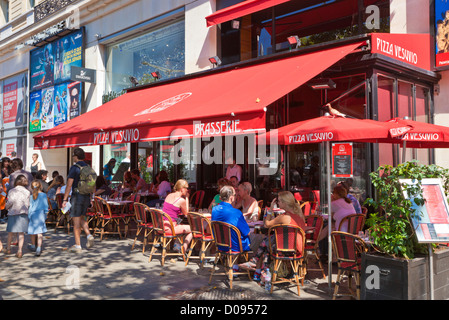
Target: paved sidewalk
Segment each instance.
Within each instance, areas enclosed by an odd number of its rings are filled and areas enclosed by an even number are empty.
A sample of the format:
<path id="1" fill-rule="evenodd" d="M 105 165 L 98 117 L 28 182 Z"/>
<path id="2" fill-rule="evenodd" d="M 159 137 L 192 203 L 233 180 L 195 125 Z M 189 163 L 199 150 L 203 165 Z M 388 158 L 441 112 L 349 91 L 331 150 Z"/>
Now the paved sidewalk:
<path id="1" fill-rule="evenodd" d="M 320 279 L 318 273 L 307 275 L 305 286 L 301 288 L 301 296 L 297 297 L 296 288 L 291 286 L 287 289 L 279 289 L 277 285 L 272 296 L 256 283 L 243 276 L 234 281 L 233 291 L 229 290 L 223 276 L 214 276 L 211 285 L 208 284 L 211 264 L 201 270 L 193 257 L 187 267 L 175 258 L 168 258 L 164 267 L 161 266 L 159 257 L 155 256 L 150 264 L 148 261 L 149 249 L 142 255 L 140 241 L 137 242 L 135 250 L 131 252 L 132 239 L 111 238 L 100 241 L 96 237 L 94 248 L 84 250 L 81 254 L 72 253 L 67 250 L 74 243 L 73 232 L 69 235 L 61 230 L 55 233 L 52 228 L 44 236 L 44 250 L 41 256 L 37 257 L 26 248 L 30 238 L 26 235 L 22 259 L 14 257 L 18 247 L 13 246 L 11 255 L 0 254 L 0 297 L 4 300 L 87 300 L 129 299 L 144 300 L 330 300 L 327 279 Z M 0 238 L 6 247 L 6 224 L 1 224 L 0 229 Z M 86 239 L 83 235 L 81 245 L 85 248 Z"/>

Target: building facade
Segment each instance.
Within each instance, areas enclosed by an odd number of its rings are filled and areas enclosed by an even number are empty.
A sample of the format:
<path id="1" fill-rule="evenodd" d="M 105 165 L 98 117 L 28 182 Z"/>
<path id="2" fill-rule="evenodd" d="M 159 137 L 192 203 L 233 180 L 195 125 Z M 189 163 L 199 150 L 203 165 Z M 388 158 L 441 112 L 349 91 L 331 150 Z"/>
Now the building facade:
<path id="1" fill-rule="evenodd" d="M 263 118 L 266 130 L 322 115 L 321 107 L 332 101 L 340 111 L 356 118 L 370 118 L 383 121 L 395 117 L 408 117 L 415 120 L 444 125 L 449 123 L 446 88 L 449 84 L 448 71 L 435 67 L 437 25 L 439 0 L 338 0 L 332 1 L 310 0 L 243 1 L 233 0 L 176 0 L 170 1 L 144 0 L 103 0 L 53 1 L 2 0 L 0 19 L 0 88 L 2 109 L 1 150 L 4 156 L 10 156 L 13 151 L 22 158 L 29 170 L 32 153 L 38 153 L 47 171 L 57 170 L 65 176 L 71 160 L 70 152 L 76 143 L 53 146 L 37 146 L 35 137 L 59 125 L 84 115 L 121 95 L 172 86 L 192 79 L 223 74 L 233 69 L 241 70 L 278 61 L 284 61 L 296 55 L 317 53 L 353 43 L 364 43 L 355 50 L 327 66 L 314 70 L 304 82 L 293 84 L 291 90 L 267 104 Z M 191 139 L 192 150 L 179 165 L 173 163 L 174 151 L 179 140 L 167 139 L 131 142 L 118 139 L 81 145 L 87 152 L 94 168 L 100 173 L 110 158 L 118 159 L 115 171 L 121 173 L 129 167 L 139 168 L 149 182 L 160 170 L 168 170 L 172 180 L 183 176 L 195 187 L 215 192 L 215 182 L 225 174 L 225 163 L 212 160 L 223 151 L 212 143 L 223 138 L 213 137 L 212 141 L 203 138 L 194 152 L 195 139 Z M 323 184 L 325 172 L 324 149 L 318 144 L 285 147 L 281 146 L 269 164 L 258 161 L 260 156 L 251 154 L 250 136 L 240 152 L 234 145 L 233 155 L 240 154 L 245 179 L 253 183 L 257 196 L 267 198 L 278 189 L 316 190 Z M 403 150 L 396 145 L 354 144 L 354 187 L 363 199 L 371 192 L 368 174 L 380 164 L 398 164 Z M 416 158 L 423 163 L 433 163 L 449 167 L 445 150 L 407 149 L 406 159 Z M 334 87 L 319 90 L 312 85 L 313 80 L 331 79 Z M 81 69 L 80 77 L 90 71 L 95 74 L 94 80 L 76 79 L 73 73 Z M 205 155 L 200 162 L 191 161 L 195 152 Z M 208 58 L 219 57 L 221 65 L 212 64 Z M 237 79 L 234 86 L 244 85 L 245 79 Z M 102 119 L 100 115 L 95 121 L 102 129 Z M 229 105 L 230 109 L 239 111 L 240 105 Z M 300 45 L 292 44 L 291 36 L 300 41 Z M 398 46 L 407 54 L 395 54 Z M 267 81 L 276 82 L 267 74 Z M 128 107 L 125 103 L 122 107 L 125 113 Z"/>

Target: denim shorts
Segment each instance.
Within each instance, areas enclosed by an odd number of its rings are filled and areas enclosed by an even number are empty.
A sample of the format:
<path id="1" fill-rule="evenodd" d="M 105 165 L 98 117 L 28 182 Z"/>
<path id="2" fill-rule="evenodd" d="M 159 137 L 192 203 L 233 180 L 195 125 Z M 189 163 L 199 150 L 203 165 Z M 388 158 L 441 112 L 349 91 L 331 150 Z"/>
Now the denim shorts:
<path id="1" fill-rule="evenodd" d="M 80 217 L 84 215 L 86 215 L 88 209 L 91 203 L 91 199 L 90 195 L 86 195 L 75 192 L 73 192 L 71 198 L 71 203 L 70 216 L 73 217 Z"/>

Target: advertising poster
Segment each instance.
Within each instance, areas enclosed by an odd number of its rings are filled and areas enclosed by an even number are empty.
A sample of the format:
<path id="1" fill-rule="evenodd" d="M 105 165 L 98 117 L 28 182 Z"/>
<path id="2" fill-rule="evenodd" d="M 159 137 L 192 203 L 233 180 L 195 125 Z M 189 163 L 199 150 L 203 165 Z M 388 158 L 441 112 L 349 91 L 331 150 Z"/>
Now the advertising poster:
<path id="1" fill-rule="evenodd" d="M 30 52 L 30 91 L 38 90 L 48 86 L 52 86 L 54 83 L 54 64 L 53 47 L 52 43 L 46 45 L 41 48 L 35 49 Z"/>
<path id="2" fill-rule="evenodd" d="M 18 81 L 14 79 L 14 81 L 10 82 L 5 82 L 3 88 L 3 123 L 8 123 L 15 122 L 17 113 L 18 95 Z"/>
<path id="3" fill-rule="evenodd" d="M 352 143 L 332 143 L 332 176 L 341 178 L 345 177 L 348 178 L 353 176 L 353 150 Z"/>
<path id="4" fill-rule="evenodd" d="M 70 106 L 70 119 L 74 118 L 80 115 L 81 113 L 81 103 L 80 105 L 81 97 L 81 82 L 73 82 L 68 85 L 69 100 Z"/>
<path id="5" fill-rule="evenodd" d="M 40 48 L 35 49 L 30 52 L 30 101 L 29 108 L 30 120 L 29 131 L 32 132 L 47 130 L 67 121 L 71 118 L 78 116 L 81 112 L 81 82 L 71 82 L 71 67 L 82 67 L 83 41 L 83 31 L 79 30 L 54 41 Z"/>
<path id="6" fill-rule="evenodd" d="M 53 110 L 54 93 L 54 89 L 55 88 L 51 87 L 42 90 L 42 104 L 41 125 L 41 130 L 46 130 L 50 129 L 54 127 Z"/>
<path id="7" fill-rule="evenodd" d="M 67 121 L 68 119 L 68 111 L 69 97 L 67 92 L 68 88 L 67 89 L 67 84 L 60 84 L 62 85 L 55 86 L 54 95 L 54 103 L 53 107 L 54 113 L 54 126 L 56 126 Z"/>
<path id="8" fill-rule="evenodd" d="M 416 213 L 414 217 L 412 217 L 412 222 L 416 232 L 418 242 L 425 243 L 449 242 L 449 209 L 447 200 L 440 179 L 423 179 L 421 184 L 425 201 L 424 205 L 419 207 L 412 201 Z M 403 179 L 399 182 L 413 185 L 415 182 L 409 179 Z M 404 190 L 404 197 L 408 198 L 407 194 Z"/>
<path id="9" fill-rule="evenodd" d="M 435 48 L 436 46 L 435 53 L 436 53 L 435 66 L 436 68 L 445 67 L 449 66 L 449 2 L 446 0 L 435 0 Z"/>
<path id="10" fill-rule="evenodd" d="M 71 66 L 82 67 L 82 32 L 81 30 L 68 35 L 61 39 L 56 41 L 55 46 L 55 83 L 58 83 L 70 81 L 71 71 Z"/>
<path id="11" fill-rule="evenodd" d="M 41 91 L 39 90 L 34 92 L 30 94 L 30 132 L 34 132 L 42 130 L 41 129 L 41 123 L 42 107 L 41 109 L 42 102 Z"/>

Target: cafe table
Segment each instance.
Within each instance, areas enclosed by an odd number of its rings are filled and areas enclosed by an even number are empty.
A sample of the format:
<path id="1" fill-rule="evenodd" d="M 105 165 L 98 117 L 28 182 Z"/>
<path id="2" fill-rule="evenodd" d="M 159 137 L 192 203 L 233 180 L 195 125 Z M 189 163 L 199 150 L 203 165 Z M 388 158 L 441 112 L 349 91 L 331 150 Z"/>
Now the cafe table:
<path id="1" fill-rule="evenodd" d="M 129 223 L 132 217 L 134 217 L 134 213 L 133 209 L 132 212 L 126 210 L 126 209 L 129 205 L 134 203 L 133 201 L 129 200 L 113 199 L 106 200 L 106 201 L 110 207 L 114 207 L 110 211 L 123 215 L 123 220 L 125 224 L 125 237 L 127 236 Z"/>

